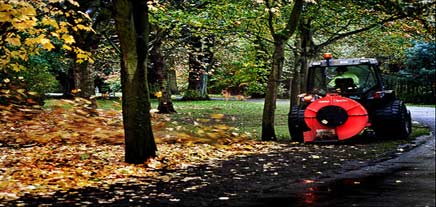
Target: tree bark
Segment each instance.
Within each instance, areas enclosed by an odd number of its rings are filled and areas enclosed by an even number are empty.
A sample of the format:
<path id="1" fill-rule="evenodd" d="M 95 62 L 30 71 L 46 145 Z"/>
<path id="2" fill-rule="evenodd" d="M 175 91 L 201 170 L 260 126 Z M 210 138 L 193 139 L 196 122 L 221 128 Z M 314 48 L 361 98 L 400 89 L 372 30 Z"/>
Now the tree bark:
<path id="1" fill-rule="evenodd" d="M 313 53 L 312 53 L 314 46 L 311 23 L 313 21 L 309 18 L 310 19 L 302 19 L 301 21 L 300 28 L 301 42 L 300 49 L 301 53 L 300 60 L 300 71 L 299 69 L 300 79 L 299 77 L 300 85 L 297 87 L 301 94 L 301 90 L 306 90 L 307 71 L 308 67 L 308 61 L 313 57 Z"/>
<path id="2" fill-rule="evenodd" d="M 169 77 L 167 68 L 165 65 L 165 59 L 162 53 L 161 47 L 162 45 L 162 40 L 159 36 L 159 32 L 157 35 L 156 35 L 152 50 L 150 52 L 152 67 L 150 68 L 153 72 L 155 81 L 155 83 L 159 89 L 158 89 L 161 93 L 161 97 L 158 97 L 159 103 L 158 107 L 159 113 L 174 113 L 176 112 L 173 105 L 171 98 L 171 92 L 169 88 L 169 83 L 168 79 Z"/>
<path id="3" fill-rule="evenodd" d="M 149 159 L 155 157 L 157 149 L 152 130 L 150 114 L 150 102 L 146 68 L 148 52 L 147 48 L 148 38 L 148 11 L 146 1 L 113 0 L 115 22 L 120 42 L 121 54 L 121 64 L 122 100 L 123 119 L 125 136 L 125 162 L 137 164 L 143 163 Z"/>
<path id="4" fill-rule="evenodd" d="M 264 105 L 262 123 L 262 140 L 267 141 L 276 140 L 276 136 L 274 128 L 275 111 L 276 107 L 277 91 L 278 85 L 281 75 L 283 67 L 284 57 L 284 41 L 275 41 L 272 66 L 268 80 L 267 88 Z"/>
<path id="5" fill-rule="evenodd" d="M 177 85 L 177 77 L 176 70 L 172 69 L 170 70 L 169 71 L 167 67 L 168 83 L 168 88 L 171 94 L 179 94 L 179 91 Z"/>
<path id="6" fill-rule="evenodd" d="M 214 45 L 214 36 L 207 37 L 203 37 L 204 42 L 202 42 L 202 38 L 197 36 L 191 36 L 190 41 L 191 46 L 191 50 L 189 53 L 189 68 L 190 70 L 188 80 L 188 89 L 183 98 L 185 100 L 202 100 L 209 99 L 207 92 L 208 74 L 209 70 L 212 68 L 213 62 L 213 55 L 212 49 Z"/>
<path id="7" fill-rule="evenodd" d="M 74 63 L 73 67 L 74 81 L 75 89 L 80 89 L 77 94 L 74 95 L 84 98 L 89 98 L 95 94 L 94 78 L 92 64 L 88 62 L 84 62 L 82 63 Z"/>
<path id="8" fill-rule="evenodd" d="M 183 98 L 186 100 L 199 100 L 208 99 L 207 93 L 203 90 L 206 86 L 207 82 L 205 80 L 207 81 L 205 68 L 203 65 L 203 61 L 204 55 L 202 49 L 202 43 L 200 37 L 191 37 L 190 43 L 192 48 L 189 54 L 189 64 L 188 87 L 188 93 L 185 93 Z"/>
<path id="9" fill-rule="evenodd" d="M 301 54 L 297 51 L 296 50 L 294 57 L 295 61 L 294 66 L 294 70 L 292 76 L 292 82 L 290 85 L 290 111 L 291 111 L 293 106 L 297 105 L 298 101 L 298 99 L 297 95 L 300 94 L 300 85 L 301 83 L 300 76 L 301 78 L 299 69 L 301 66 Z M 298 39 L 296 44 L 298 48 L 300 45 Z"/>

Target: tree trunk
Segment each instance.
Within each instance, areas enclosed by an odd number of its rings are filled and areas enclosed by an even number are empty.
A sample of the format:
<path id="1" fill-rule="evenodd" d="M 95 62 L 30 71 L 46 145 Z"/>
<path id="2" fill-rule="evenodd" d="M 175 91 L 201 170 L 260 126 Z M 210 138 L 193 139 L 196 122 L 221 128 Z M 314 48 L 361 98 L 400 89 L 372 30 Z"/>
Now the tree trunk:
<path id="1" fill-rule="evenodd" d="M 183 99 L 188 100 L 200 100 L 209 99 L 207 94 L 208 72 L 211 67 L 213 62 L 213 54 L 212 49 L 214 45 L 214 37 L 209 37 L 205 38 L 206 42 L 204 43 L 202 42 L 200 37 L 192 36 L 190 40 L 191 48 L 189 55 L 189 68 L 190 70 L 188 80 L 188 89 L 183 98 Z"/>
<path id="2" fill-rule="evenodd" d="M 183 100 L 196 100 L 207 99 L 207 97 L 201 94 L 202 82 L 204 79 L 203 77 L 204 73 L 204 69 L 201 62 L 202 60 L 202 45 L 201 38 L 190 34 L 191 36 L 189 42 L 191 50 L 190 50 L 188 55 L 189 57 L 188 61 L 189 67 L 188 82 L 188 86 L 187 90 L 184 95 Z"/>
<path id="3" fill-rule="evenodd" d="M 262 123 L 262 140 L 267 141 L 276 140 L 276 136 L 274 128 L 275 111 L 276 107 L 277 91 L 278 85 L 281 75 L 283 67 L 284 57 L 284 41 L 277 40 L 274 45 L 275 47 L 273 55 L 273 59 L 272 66 L 268 80 L 267 89 L 265 98 L 263 114 Z"/>
<path id="4" fill-rule="evenodd" d="M 173 70 L 168 70 L 167 68 L 168 82 L 168 88 L 171 94 L 179 94 L 179 91 L 177 85 L 177 79 L 176 70 L 172 69 Z"/>
<path id="5" fill-rule="evenodd" d="M 290 112 L 292 109 L 292 107 L 298 104 L 298 97 L 297 97 L 300 93 L 300 86 L 301 82 L 300 78 L 301 78 L 299 69 L 301 66 L 301 49 L 302 43 L 301 39 L 297 37 L 295 43 L 294 58 L 294 62 L 292 78 L 292 82 L 290 86 Z"/>
<path id="6" fill-rule="evenodd" d="M 189 63 L 190 71 L 188 75 L 188 86 L 187 93 L 185 93 L 183 99 L 188 100 L 199 100 L 208 99 L 207 94 L 204 94 L 202 90 L 200 89 L 204 88 L 204 82 L 202 82 L 206 79 L 204 78 L 205 72 L 202 68 L 201 64 L 198 60 L 198 56 L 191 54 L 189 56 Z"/>
<path id="7" fill-rule="evenodd" d="M 159 113 L 172 113 L 176 112 L 173 105 L 171 98 L 171 91 L 169 90 L 168 77 L 168 70 L 166 69 L 164 56 L 162 54 L 161 48 L 162 44 L 162 40 L 159 36 L 160 32 L 156 32 L 157 34 L 155 38 L 152 50 L 150 52 L 150 56 L 151 58 L 150 63 L 152 63 L 152 67 L 150 68 L 155 76 L 151 78 L 155 79 L 155 85 L 157 85 L 158 89 L 161 93 L 161 97 L 158 97 L 159 103 L 158 107 Z"/>
<path id="8" fill-rule="evenodd" d="M 82 63 L 74 63 L 73 68 L 74 73 L 73 71 L 75 89 L 80 89 L 75 95 L 79 97 L 85 98 L 89 98 L 94 95 L 95 95 L 94 78 L 92 64 L 88 62 L 84 62 Z"/>
<path id="9" fill-rule="evenodd" d="M 295 31 L 297 27 L 302 9 L 304 3 L 303 0 L 296 0 L 290 16 L 287 21 L 286 26 L 283 31 L 277 32 L 275 30 L 272 15 L 275 15 L 270 12 L 269 15 L 269 24 L 270 32 L 274 39 L 274 49 L 272 65 L 267 85 L 267 94 L 266 92 L 264 107 L 262 121 L 262 135 L 261 139 L 264 141 L 276 140 L 276 136 L 274 128 L 275 111 L 276 105 L 278 83 L 279 83 L 283 67 L 284 59 L 284 44 L 288 41 Z M 269 1 L 266 1 L 266 2 L 269 7 Z"/>
<path id="10" fill-rule="evenodd" d="M 312 51 L 313 53 L 314 47 L 313 38 L 311 24 L 312 20 L 310 18 L 308 19 L 302 19 L 301 21 L 300 28 L 301 42 L 300 49 L 301 53 L 300 62 L 300 68 L 299 72 L 300 76 L 299 81 L 300 79 L 299 93 L 301 93 L 301 90 L 306 90 L 307 71 L 308 67 L 308 63 L 309 59 L 313 56 Z"/>
<path id="11" fill-rule="evenodd" d="M 146 68 L 148 52 L 147 48 L 148 38 L 148 13 L 146 1 L 113 0 L 115 22 L 120 42 L 121 54 L 121 65 L 122 101 L 123 120 L 125 136 L 125 162 L 137 164 L 143 163 L 149 159 L 155 157 L 157 149 L 154 139 L 149 112 L 150 108 L 150 102 Z"/>
<path id="12" fill-rule="evenodd" d="M 71 92 L 75 88 L 74 85 L 74 74 L 73 69 L 71 66 L 66 73 L 60 71 L 56 71 L 56 78 L 59 82 L 62 88 L 62 94 L 63 92 L 62 98 L 71 99 L 73 96 Z"/>
<path id="13" fill-rule="evenodd" d="M 300 75 L 298 69 L 300 64 L 297 62 L 299 62 L 297 58 L 296 60 L 295 58 L 296 62 L 294 65 L 294 74 L 293 72 L 292 82 L 290 86 L 290 95 L 291 93 L 290 100 L 290 109 L 291 111 L 292 107 L 298 104 L 298 94 L 300 94 Z M 295 55 L 298 56 L 300 55 Z"/>

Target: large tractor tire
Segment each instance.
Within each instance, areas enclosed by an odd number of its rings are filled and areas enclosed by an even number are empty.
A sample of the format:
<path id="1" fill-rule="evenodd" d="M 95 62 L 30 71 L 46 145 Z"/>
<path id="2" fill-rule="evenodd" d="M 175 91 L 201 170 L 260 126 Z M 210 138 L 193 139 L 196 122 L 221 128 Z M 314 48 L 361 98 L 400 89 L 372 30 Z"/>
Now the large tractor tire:
<path id="1" fill-rule="evenodd" d="M 307 131 L 307 126 L 304 120 L 304 109 L 303 109 L 299 106 L 293 106 L 290 113 L 288 115 L 288 126 L 291 137 L 291 140 L 297 142 L 303 142 L 304 140 L 303 131 Z"/>
<path id="2" fill-rule="evenodd" d="M 375 119 L 373 125 L 374 130 L 377 137 L 388 138 L 405 138 L 409 136 L 412 130 L 411 115 L 407 109 L 404 103 L 400 100 L 394 100 L 389 104 L 375 111 Z"/>

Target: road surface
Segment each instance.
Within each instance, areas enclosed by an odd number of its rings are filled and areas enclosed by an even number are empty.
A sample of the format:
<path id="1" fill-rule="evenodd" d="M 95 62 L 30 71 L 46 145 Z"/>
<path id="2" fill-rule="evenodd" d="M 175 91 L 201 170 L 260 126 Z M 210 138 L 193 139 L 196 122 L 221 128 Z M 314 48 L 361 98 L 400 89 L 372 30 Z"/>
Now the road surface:
<path id="1" fill-rule="evenodd" d="M 409 151 L 398 157 L 375 166 L 349 173 L 341 178 L 327 185 L 313 188 L 303 194 L 301 202 L 297 202 L 302 206 L 311 206 L 315 207 L 328 206 L 339 206 L 386 207 L 434 207 L 435 205 L 435 108 L 423 107 L 408 107 L 412 114 L 412 119 L 430 127 L 432 131 L 431 137 L 426 139 L 425 143 Z"/>

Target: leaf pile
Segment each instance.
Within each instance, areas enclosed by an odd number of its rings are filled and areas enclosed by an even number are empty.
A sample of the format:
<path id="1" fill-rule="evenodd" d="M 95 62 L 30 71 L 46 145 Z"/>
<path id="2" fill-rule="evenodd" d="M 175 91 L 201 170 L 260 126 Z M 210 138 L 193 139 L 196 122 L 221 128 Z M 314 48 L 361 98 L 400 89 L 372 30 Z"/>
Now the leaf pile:
<path id="1" fill-rule="evenodd" d="M 70 101 L 60 100 L 58 105 L 53 106 L 50 110 L 43 110 L 30 119 L 25 119 L 21 116 L 6 120 L 0 127 L 0 194 L 0 199 L 14 199 L 27 193 L 43 195 L 49 193 L 88 186 L 103 186 L 143 177 L 160 177 L 155 169 L 183 169 L 187 167 L 216 161 L 243 154 L 268 152 L 272 147 L 264 147 L 274 143 L 261 143 L 249 140 L 246 134 L 238 133 L 237 129 L 221 124 L 207 126 L 197 123 L 194 131 L 190 131 L 181 127 L 167 128 L 166 123 L 171 122 L 171 118 L 165 115 L 153 114 L 153 127 L 156 141 L 158 145 L 158 158 L 141 165 L 131 165 L 124 163 L 124 141 L 121 111 L 111 110 L 97 110 L 85 111 L 84 106 L 88 104 L 82 100 Z M 212 121 L 218 121 L 224 115 L 211 115 Z M 91 111 L 96 116 L 91 116 Z"/>
<path id="2" fill-rule="evenodd" d="M 23 146 L 42 145 L 50 143 L 56 143 L 61 145 L 68 144 L 73 144 L 86 143 L 90 144 L 97 143 L 105 143 L 120 144 L 124 141 L 122 127 L 121 114 L 116 111 L 100 111 L 99 116 L 89 117 L 83 113 L 87 114 L 84 110 L 74 108 L 70 110 L 66 110 L 62 108 L 58 108 L 50 111 L 43 111 L 31 119 L 22 119 L 20 114 L 10 114 L 9 121 L 0 126 L 0 143 L 7 146 Z"/>

